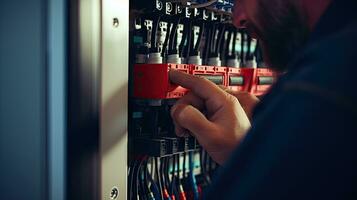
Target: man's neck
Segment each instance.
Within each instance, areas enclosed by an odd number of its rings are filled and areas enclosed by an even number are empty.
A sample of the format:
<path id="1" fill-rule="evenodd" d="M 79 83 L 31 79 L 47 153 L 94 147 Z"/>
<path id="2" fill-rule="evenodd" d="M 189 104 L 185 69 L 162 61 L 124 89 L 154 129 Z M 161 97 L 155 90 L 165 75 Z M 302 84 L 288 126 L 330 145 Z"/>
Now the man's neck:
<path id="1" fill-rule="evenodd" d="M 310 30 L 311 32 L 315 27 L 316 25 L 319 21 L 321 17 L 325 12 L 328 7 L 333 0 L 302 0 L 302 6 L 307 18 L 307 22 Z"/>

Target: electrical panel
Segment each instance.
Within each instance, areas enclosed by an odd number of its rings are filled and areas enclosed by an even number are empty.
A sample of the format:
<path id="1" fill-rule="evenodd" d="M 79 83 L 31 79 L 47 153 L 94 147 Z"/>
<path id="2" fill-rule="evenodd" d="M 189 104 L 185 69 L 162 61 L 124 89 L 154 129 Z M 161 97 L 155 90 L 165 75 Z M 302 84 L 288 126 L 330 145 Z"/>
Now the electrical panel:
<path id="1" fill-rule="evenodd" d="M 191 75 L 204 77 L 218 85 L 222 85 L 236 92 L 244 91 L 259 96 L 264 95 L 276 79 L 276 75 L 272 70 L 265 68 L 258 41 L 247 34 L 245 30 L 236 28 L 232 23 L 232 13 L 235 0 L 195 0 L 191 1 L 183 0 L 175 1 L 153 0 L 145 1 L 133 0 L 130 6 L 131 25 L 130 38 L 130 66 L 129 133 L 129 148 L 128 199 L 160 199 L 171 200 L 176 199 L 183 200 L 190 199 L 197 200 L 202 198 L 202 194 L 209 184 L 216 171 L 219 167 L 200 146 L 193 136 L 177 137 L 170 114 L 170 110 L 177 100 L 189 92 L 186 88 L 171 83 L 169 79 L 169 70 L 174 69 Z"/>

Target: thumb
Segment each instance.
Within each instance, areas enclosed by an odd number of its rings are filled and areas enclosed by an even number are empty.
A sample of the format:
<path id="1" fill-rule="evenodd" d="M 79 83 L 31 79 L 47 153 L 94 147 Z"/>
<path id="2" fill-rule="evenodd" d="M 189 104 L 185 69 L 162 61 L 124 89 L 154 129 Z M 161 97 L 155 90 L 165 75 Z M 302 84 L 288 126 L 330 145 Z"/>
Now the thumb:
<path id="1" fill-rule="evenodd" d="M 177 104 L 172 108 L 171 113 L 171 115 L 177 125 L 181 128 L 186 129 L 192 133 L 199 141 L 202 135 L 202 134 L 207 133 L 211 130 L 214 125 L 214 124 L 207 119 L 199 110 L 194 107 L 190 105 L 184 104 Z"/>

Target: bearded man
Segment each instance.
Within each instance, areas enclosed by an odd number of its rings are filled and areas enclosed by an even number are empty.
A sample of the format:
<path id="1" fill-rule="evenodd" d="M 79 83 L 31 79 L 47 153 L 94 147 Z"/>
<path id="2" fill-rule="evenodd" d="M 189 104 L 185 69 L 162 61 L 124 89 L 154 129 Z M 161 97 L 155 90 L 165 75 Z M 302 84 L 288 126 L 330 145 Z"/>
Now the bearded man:
<path id="1" fill-rule="evenodd" d="M 253 96 L 245 93 L 231 94 L 203 78 L 191 76 L 177 71 L 170 71 L 171 81 L 188 88 L 191 92 L 177 102 L 171 111 L 176 127 L 177 136 L 192 134 L 215 161 L 222 165 L 220 170 L 210 189 L 205 195 L 205 199 L 237 199 L 241 200 L 260 199 L 357 199 L 357 115 L 357 52 L 357 0 L 236 0 L 234 12 L 234 22 L 237 27 L 245 27 L 252 36 L 259 39 L 263 50 L 265 60 L 269 66 L 283 74 L 269 92 L 260 100 Z"/>

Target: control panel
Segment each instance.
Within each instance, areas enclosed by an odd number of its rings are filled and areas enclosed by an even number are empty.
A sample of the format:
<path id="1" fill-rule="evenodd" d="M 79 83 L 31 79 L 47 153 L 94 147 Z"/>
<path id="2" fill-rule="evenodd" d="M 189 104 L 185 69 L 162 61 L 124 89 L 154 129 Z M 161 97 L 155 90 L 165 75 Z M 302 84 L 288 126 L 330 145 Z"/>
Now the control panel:
<path id="1" fill-rule="evenodd" d="M 234 92 L 248 92 L 260 97 L 266 93 L 277 78 L 277 74 L 265 67 L 258 41 L 247 34 L 246 30 L 237 28 L 233 24 L 232 14 L 235 0 L 201 0 L 185 1 L 155 0 L 145 1 L 133 0 L 130 7 L 131 17 L 130 47 L 131 57 L 130 71 L 129 126 L 129 148 L 128 199 L 132 199 L 197 200 L 202 198 L 202 194 L 211 181 L 219 167 L 209 156 L 193 136 L 177 137 L 175 133 L 175 127 L 170 115 L 170 110 L 177 100 L 191 91 L 169 81 L 169 70 L 177 70 L 195 76 L 203 77 Z"/>

